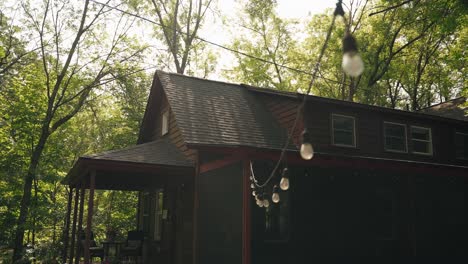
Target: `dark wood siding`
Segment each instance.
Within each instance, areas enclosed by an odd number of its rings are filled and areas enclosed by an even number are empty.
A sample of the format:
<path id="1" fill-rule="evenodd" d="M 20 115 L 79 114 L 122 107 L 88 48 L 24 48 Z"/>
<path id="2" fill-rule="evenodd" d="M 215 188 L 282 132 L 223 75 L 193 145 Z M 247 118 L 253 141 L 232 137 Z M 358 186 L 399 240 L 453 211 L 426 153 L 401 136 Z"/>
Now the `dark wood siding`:
<path id="1" fill-rule="evenodd" d="M 199 196 L 198 221 L 198 259 L 197 263 L 214 263 L 237 264 L 241 263 L 242 251 L 242 174 L 242 164 L 239 163 L 204 173 L 199 175 Z"/>
<path id="2" fill-rule="evenodd" d="M 152 141 L 156 140 L 162 137 L 168 137 L 173 144 L 183 152 L 186 157 L 194 161 L 197 159 L 197 152 L 193 149 L 189 149 L 177 124 L 177 120 L 170 107 L 169 103 L 158 79 L 156 78 L 154 82 L 151 94 L 149 98 L 148 104 L 143 122 L 140 138 L 140 143 Z M 169 133 L 163 136 L 161 135 L 162 125 L 162 115 L 167 111 L 169 111 Z"/>
<path id="3" fill-rule="evenodd" d="M 258 264 L 303 263 L 343 263 L 343 257 L 384 257 L 385 259 L 406 260 L 411 256 L 460 256 L 467 257 L 468 235 L 466 208 L 468 193 L 466 177 L 454 177 L 449 175 L 429 177 L 425 175 L 398 174 L 367 169 L 346 170 L 337 168 L 291 167 L 291 188 L 289 192 L 291 199 L 291 222 L 289 239 L 276 241 L 265 240 L 265 209 L 257 207 L 252 198 L 252 263 Z"/>
<path id="4" fill-rule="evenodd" d="M 468 166 L 468 161 L 457 160 L 455 156 L 455 131 L 467 133 L 468 129 L 468 122 L 462 122 L 447 120 L 421 115 L 409 115 L 401 111 L 388 111 L 373 107 L 368 107 L 361 105 L 340 104 L 339 102 L 323 102 L 319 100 L 309 100 L 305 109 L 305 124 L 311 133 L 314 150 L 318 153 L 326 153 L 331 154 L 381 158 L 403 160 L 411 160 L 423 162 Z M 256 95 L 263 101 L 282 126 L 291 130 L 296 114 L 296 110 L 300 100 L 283 96 L 260 94 Z M 356 148 L 334 146 L 332 143 L 331 114 L 338 114 L 355 117 Z M 407 137 L 408 149 L 407 153 L 398 153 L 386 151 L 384 147 L 384 136 L 383 125 L 385 121 L 405 124 L 407 129 Z M 431 128 L 433 153 L 432 155 L 413 154 L 410 133 L 410 126 L 417 126 Z M 294 134 L 294 143 L 299 145 L 300 137 L 304 123 L 301 117 Z"/>

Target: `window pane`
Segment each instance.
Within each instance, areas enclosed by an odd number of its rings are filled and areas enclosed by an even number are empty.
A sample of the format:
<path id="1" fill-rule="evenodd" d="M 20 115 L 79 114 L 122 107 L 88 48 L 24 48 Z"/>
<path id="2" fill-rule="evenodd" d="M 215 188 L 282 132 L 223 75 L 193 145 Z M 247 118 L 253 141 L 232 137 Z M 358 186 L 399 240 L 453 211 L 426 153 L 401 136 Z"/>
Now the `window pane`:
<path id="1" fill-rule="evenodd" d="M 354 118 L 350 117 L 334 115 L 332 115 L 333 129 L 333 144 L 351 146 L 355 146 L 354 137 Z"/>
<path id="2" fill-rule="evenodd" d="M 340 131 L 335 131 L 334 136 L 334 144 L 349 145 L 354 145 L 354 140 L 352 132 Z"/>
<path id="3" fill-rule="evenodd" d="M 406 151 L 406 130 L 404 125 L 387 123 L 384 123 L 384 136 L 385 134 L 384 146 L 386 150 L 402 151 Z"/>
<path id="4" fill-rule="evenodd" d="M 426 153 L 430 153 L 429 144 L 429 142 L 419 141 L 413 141 L 413 152 Z"/>
<path id="5" fill-rule="evenodd" d="M 430 140 L 429 131 L 428 129 L 416 128 L 414 127 L 411 129 L 412 133 L 412 137 L 413 139 L 417 139 L 429 141 Z"/>
<path id="6" fill-rule="evenodd" d="M 339 130 L 343 130 L 352 131 L 354 126 L 353 123 L 354 123 L 354 119 L 349 117 L 338 116 L 334 116 L 333 118 L 334 122 L 334 126 L 333 124 L 334 129 Z"/>
<path id="7" fill-rule="evenodd" d="M 393 150 L 406 151 L 406 144 L 403 138 L 390 137 L 386 137 L 385 140 L 385 148 L 389 150 Z"/>

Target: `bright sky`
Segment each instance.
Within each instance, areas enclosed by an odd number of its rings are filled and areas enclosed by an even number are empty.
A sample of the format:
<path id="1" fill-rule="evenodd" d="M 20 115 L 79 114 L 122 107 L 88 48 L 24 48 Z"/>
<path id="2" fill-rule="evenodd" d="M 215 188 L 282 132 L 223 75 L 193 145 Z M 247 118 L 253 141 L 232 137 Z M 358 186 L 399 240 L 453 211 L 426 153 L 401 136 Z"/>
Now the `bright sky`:
<path id="1" fill-rule="evenodd" d="M 306 19 L 310 19 L 312 15 L 321 13 L 328 8 L 334 8 L 336 4 L 337 0 L 277 0 L 278 5 L 276 10 L 280 17 L 287 19 L 295 19 L 302 21 Z M 210 41 L 223 45 L 226 45 L 232 37 L 232 33 L 228 31 L 223 27 L 221 19 L 217 18 L 213 19 L 208 18 L 205 22 L 204 26 L 199 34 L 199 36 Z M 236 14 L 239 14 L 241 6 L 239 4 L 236 0 L 218 0 L 218 7 L 221 14 L 235 19 Z M 219 53 L 218 64 L 218 69 L 226 69 L 231 67 L 235 62 L 235 58 L 230 52 L 219 49 L 215 49 Z M 208 78 L 217 79 L 222 79 L 219 72 Z"/>

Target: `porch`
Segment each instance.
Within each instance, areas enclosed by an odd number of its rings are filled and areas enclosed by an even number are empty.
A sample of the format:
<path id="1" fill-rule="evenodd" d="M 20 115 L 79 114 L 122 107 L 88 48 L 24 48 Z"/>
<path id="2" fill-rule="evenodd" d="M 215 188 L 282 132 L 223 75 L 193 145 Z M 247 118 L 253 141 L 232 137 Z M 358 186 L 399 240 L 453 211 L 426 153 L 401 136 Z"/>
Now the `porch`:
<path id="1" fill-rule="evenodd" d="M 139 263 L 152 263 L 156 260 L 160 263 L 182 263 L 184 258 L 192 258 L 192 250 L 193 188 L 193 176 L 195 171 L 193 163 L 189 160 L 166 138 L 134 146 L 125 149 L 88 156 L 80 157 L 65 179 L 63 183 L 70 186 L 68 201 L 66 223 L 64 234 L 64 245 L 62 257 L 63 263 L 88 263 L 95 262 L 99 258 L 93 258 L 95 251 L 102 258 L 102 249 L 93 248 L 93 218 L 95 190 L 110 190 L 135 191 L 139 193 L 137 208 L 137 213 L 134 230 L 143 234 L 143 241 L 139 252 L 132 258 L 122 258 L 123 261 L 129 259 Z M 80 241 L 79 230 L 84 230 L 85 239 Z M 119 241 L 121 247 L 125 246 L 125 241 Z"/>

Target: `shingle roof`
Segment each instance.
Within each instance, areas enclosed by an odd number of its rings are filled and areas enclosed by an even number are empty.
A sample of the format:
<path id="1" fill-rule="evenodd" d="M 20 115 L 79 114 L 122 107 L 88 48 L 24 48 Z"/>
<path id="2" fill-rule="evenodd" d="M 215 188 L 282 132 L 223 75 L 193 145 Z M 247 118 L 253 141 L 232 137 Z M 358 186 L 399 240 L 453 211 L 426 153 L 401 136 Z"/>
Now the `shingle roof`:
<path id="1" fill-rule="evenodd" d="M 435 105 L 420 110 L 419 112 L 433 115 L 456 119 L 466 121 L 468 121 L 467 110 L 468 112 L 468 107 L 464 106 L 466 99 L 465 97 L 460 97 L 455 99 L 451 100 Z"/>
<path id="2" fill-rule="evenodd" d="M 98 160 L 107 160 L 140 163 L 171 166 L 184 166 L 188 167 L 193 166 L 192 162 L 185 157 L 175 146 L 166 139 L 159 139 L 159 140 L 137 145 L 122 149 L 84 156 L 83 158 Z"/>
<path id="3" fill-rule="evenodd" d="M 185 76 L 183 75 L 156 71 L 169 101 L 171 108 L 187 144 L 212 145 L 243 146 L 272 149 L 282 149 L 286 139 L 286 130 L 281 127 L 264 105 L 260 101 L 255 99 L 253 94 L 240 85 L 226 83 Z"/>

